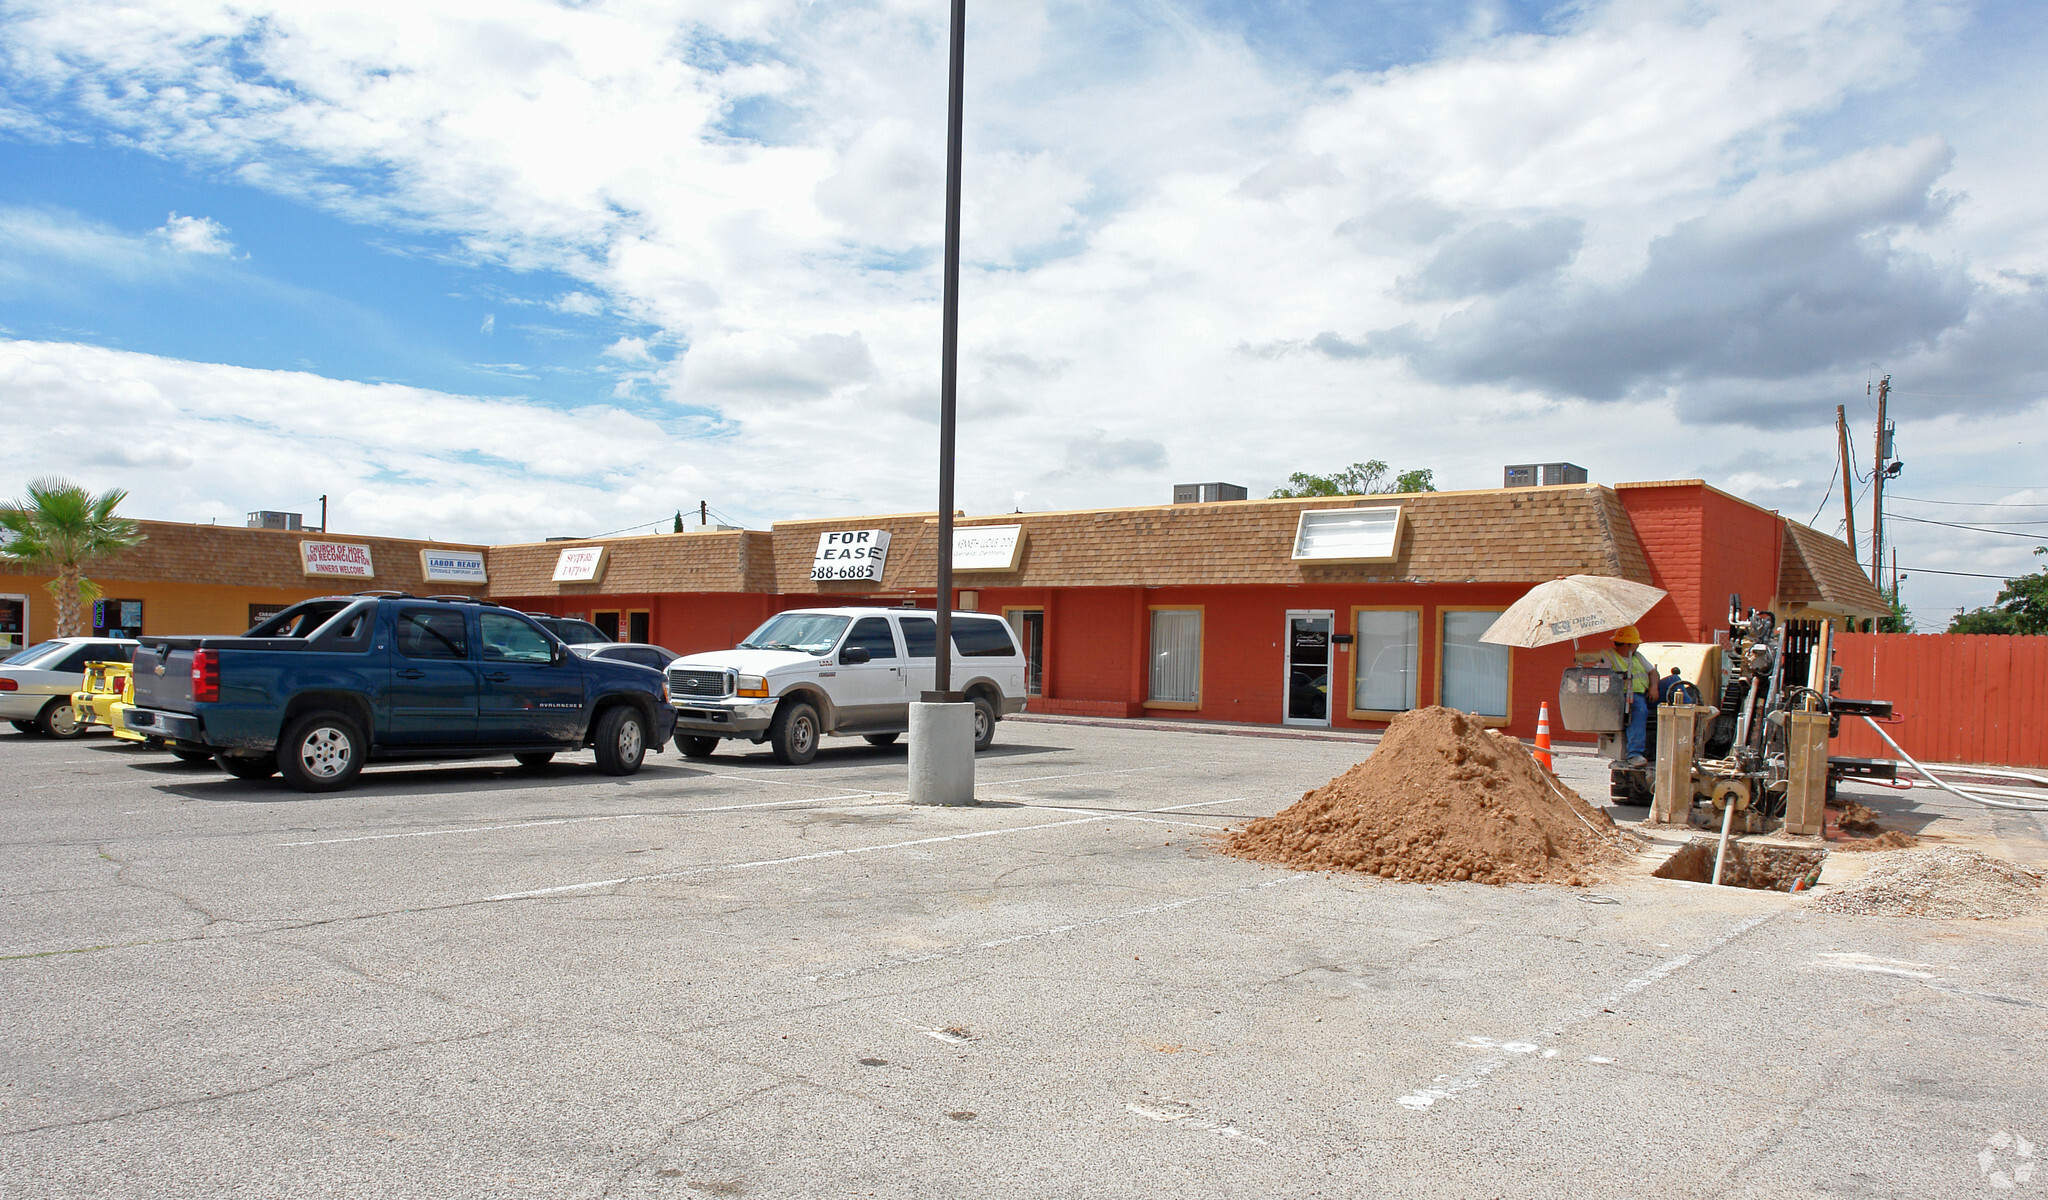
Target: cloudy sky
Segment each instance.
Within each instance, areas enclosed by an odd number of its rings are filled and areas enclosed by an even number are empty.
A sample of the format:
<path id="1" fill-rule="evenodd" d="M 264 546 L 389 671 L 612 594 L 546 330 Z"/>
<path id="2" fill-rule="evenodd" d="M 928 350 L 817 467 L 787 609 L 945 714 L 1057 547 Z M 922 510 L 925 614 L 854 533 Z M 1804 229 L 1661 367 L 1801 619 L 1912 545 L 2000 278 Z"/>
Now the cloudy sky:
<path id="1" fill-rule="evenodd" d="M 1889 529 L 1922 627 L 1989 598 L 2048 535 L 2048 303 L 2047 12 L 2037 1 L 1745 0 L 1430 3 L 1425 0 L 976 0 L 970 7 L 960 504 L 972 513 L 1165 502 L 1174 482 L 1228 480 L 1265 494 L 1289 475 L 1377 457 L 1453 488 L 1498 486 L 1504 463 L 1573 460 L 1600 482 L 1695 476 L 1834 533 L 1843 514 L 1833 410 L 1848 407 L 1857 473 L 1871 472 L 1872 379 L 1889 373 L 1903 470 L 1888 495 Z M 335 530 L 497 541 L 642 528 L 705 500 L 732 522 L 931 508 L 935 491 L 946 8 L 942 0 L 318 1 L 6 0 L 0 22 L 0 491 L 52 472 L 131 491 L 133 515 L 228 522 L 257 507 L 315 512 L 327 493 Z"/>

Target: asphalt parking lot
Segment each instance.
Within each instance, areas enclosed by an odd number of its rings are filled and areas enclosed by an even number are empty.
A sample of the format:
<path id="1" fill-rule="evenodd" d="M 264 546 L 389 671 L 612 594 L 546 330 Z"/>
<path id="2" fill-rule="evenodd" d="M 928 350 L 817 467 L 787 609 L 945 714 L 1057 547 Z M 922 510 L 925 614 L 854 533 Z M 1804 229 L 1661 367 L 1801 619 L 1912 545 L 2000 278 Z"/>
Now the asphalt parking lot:
<path id="1" fill-rule="evenodd" d="M 1367 744 L 1018 720 L 978 762 L 980 807 L 930 810 L 905 804 L 905 750 L 831 740 L 812 766 L 785 769 L 763 753 L 655 757 L 639 776 L 615 781 L 577 755 L 536 777 L 503 762 L 371 769 L 351 792 L 310 797 L 92 738 L 66 743 L 0 734 L 0 1194 L 9 1197 L 964 1197 L 1658 1197 L 1959 1196 L 2048 1190 L 2048 1170 L 2011 1188 L 2019 1141 L 2048 1148 L 2048 977 L 2042 921 L 1936 922 L 1810 913 L 1804 898 L 1627 878 L 1592 889 L 1404 885 L 1282 871 L 1213 852 L 1216 831 L 1280 808 L 1364 756 Z M 2038 865 L 2048 854 L 2036 821 L 1888 792 L 1869 801 L 1922 832 L 1961 836 Z M 1599 763 L 1568 755 L 1560 774 L 1598 796 Z"/>

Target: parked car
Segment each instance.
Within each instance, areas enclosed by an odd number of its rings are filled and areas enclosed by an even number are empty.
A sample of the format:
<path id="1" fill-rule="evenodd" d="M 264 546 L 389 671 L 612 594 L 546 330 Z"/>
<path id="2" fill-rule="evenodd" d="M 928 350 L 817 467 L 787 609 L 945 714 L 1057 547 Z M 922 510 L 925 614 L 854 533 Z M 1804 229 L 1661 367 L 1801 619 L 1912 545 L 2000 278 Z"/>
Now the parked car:
<path id="1" fill-rule="evenodd" d="M 88 727 L 75 710 L 74 694 L 83 688 L 86 664 L 95 661 L 130 661 L 138 643 L 131 639 L 65 637 L 39 643 L 0 661 L 0 715 L 21 732 L 63 738 L 79 737 Z"/>
<path id="2" fill-rule="evenodd" d="M 677 711 L 677 744 L 686 757 L 709 757 L 724 738 L 770 743 L 777 760 L 796 766 L 813 760 L 821 735 L 857 735 L 876 745 L 887 745 L 908 729 L 909 702 L 935 686 L 936 614 L 929 610 L 868 608 L 794 609 L 772 617 L 733 650 L 685 656 L 670 664 L 668 676 Z M 985 614 L 957 613 L 953 615 L 953 684 L 975 707 L 974 747 L 979 751 L 991 743 L 998 720 L 1025 708 L 1025 661 L 1005 621 Z"/>
<path id="3" fill-rule="evenodd" d="M 569 647 L 613 645 L 615 640 L 589 622 L 578 619 L 558 617 L 539 613 L 523 613 Z"/>
<path id="4" fill-rule="evenodd" d="M 557 753 L 590 747 L 604 773 L 623 776 L 638 771 L 646 752 L 663 747 L 674 727 L 664 679 L 639 665 L 581 658 L 526 616 L 482 600 L 382 595 L 330 596 L 294 605 L 237 637 L 150 637 L 136 654 L 130 728 L 180 751 L 208 753 L 238 778 L 262 778 L 281 773 L 290 786 L 309 792 L 347 787 L 368 760 L 453 759 L 510 754 L 529 769 L 542 767 Z"/>
<path id="5" fill-rule="evenodd" d="M 586 658 L 633 663 L 664 671 L 679 655 L 663 647 L 640 643 L 611 643 L 607 644 L 572 644 L 569 649 Z"/>

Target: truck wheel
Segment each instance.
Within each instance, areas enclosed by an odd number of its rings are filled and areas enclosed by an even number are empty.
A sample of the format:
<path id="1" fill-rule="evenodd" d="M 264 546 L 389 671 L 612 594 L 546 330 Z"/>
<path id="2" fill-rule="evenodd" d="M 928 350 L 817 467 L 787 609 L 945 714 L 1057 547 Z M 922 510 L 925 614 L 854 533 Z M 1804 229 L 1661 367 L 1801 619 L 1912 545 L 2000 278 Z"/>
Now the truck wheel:
<path id="1" fill-rule="evenodd" d="M 266 780 L 279 772 L 275 756 L 266 756 L 259 758 L 235 758 L 222 755 L 215 757 L 216 765 L 234 777 L 247 780 Z"/>
<path id="2" fill-rule="evenodd" d="M 539 771 L 546 768 L 552 761 L 554 757 L 554 752 L 515 753 L 514 758 L 521 768 L 531 771 Z"/>
<path id="3" fill-rule="evenodd" d="M 974 750 L 978 752 L 986 749 L 992 744 L 998 717 L 994 705 L 986 697 L 976 696 L 971 701 L 974 707 Z"/>
<path id="4" fill-rule="evenodd" d="M 276 757 L 278 768 L 288 786 L 300 791 L 319 792 L 338 790 L 350 784 L 361 770 L 367 746 L 364 737 L 347 717 L 331 711 L 309 713 L 294 722 L 281 743 Z"/>
<path id="5" fill-rule="evenodd" d="M 75 707 L 69 699 L 60 697 L 47 704 L 37 717 L 37 730 L 47 736 L 63 739 L 79 738 L 85 731 L 86 725 L 78 717 Z"/>
<path id="6" fill-rule="evenodd" d="M 677 738 L 677 747 L 685 758 L 702 759 L 711 757 L 717 748 L 720 739 L 715 737 L 686 736 Z"/>
<path id="7" fill-rule="evenodd" d="M 900 735 L 894 732 L 883 734 L 864 735 L 863 740 L 872 746 L 883 747 L 891 745 L 897 741 Z"/>
<path id="8" fill-rule="evenodd" d="M 594 739 L 594 748 L 597 765 L 603 773 L 616 776 L 631 775 L 640 768 L 647 749 L 645 719 L 639 711 L 629 705 L 621 704 L 609 709 L 600 717 Z"/>
<path id="9" fill-rule="evenodd" d="M 1610 797 L 1614 804 L 1633 807 L 1646 807 L 1652 804 L 1654 798 L 1652 790 L 1641 786 L 1638 782 L 1634 772 L 1611 772 Z"/>
<path id="10" fill-rule="evenodd" d="M 814 760 L 819 740 L 819 718 L 816 708 L 806 702 L 792 700 L 778 709 L 770 728 L 770 740 L 775 758 L 786 765 L 804 765 Z"/>
<path id="11" fill-rule="evenodd" d="M 213 761 L 214 756 L 202 751 L 175 749 L 170 752 L 180 762 L 191 764 L 209 763 Z"/>

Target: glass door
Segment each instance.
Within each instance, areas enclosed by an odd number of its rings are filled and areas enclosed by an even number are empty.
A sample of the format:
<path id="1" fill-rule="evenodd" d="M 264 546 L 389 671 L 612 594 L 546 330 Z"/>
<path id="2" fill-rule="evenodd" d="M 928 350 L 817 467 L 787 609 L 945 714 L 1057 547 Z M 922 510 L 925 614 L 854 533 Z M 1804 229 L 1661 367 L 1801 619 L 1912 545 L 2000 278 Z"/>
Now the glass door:
<path id="1" fill-rule="evenodd" d="M 0 595 L 0 657 L 11 655 L 15 651 L 25 648 L 26 644 L 28 617 L 28 596 L 19 594 Z"/>
<path id="2" fill-rule="evenodd" d="M 1026 659 L 1026 696 L 1042 696 L 1042 673 L 1044 633 L 1044 611 L 1040 609 L 1010 609 L 1005 613 Z"/>
<path id="3" fill-rule="evenodd" d="M 1286 673 L 1287 687 L 1283 720 L 1291 724 L 1328 725 L 1330 720 L 1331 666 L 1331 641 L 1334 613 L 1330 611 L 1291 611 L 1287 613 L 1286 646 Z"/>

